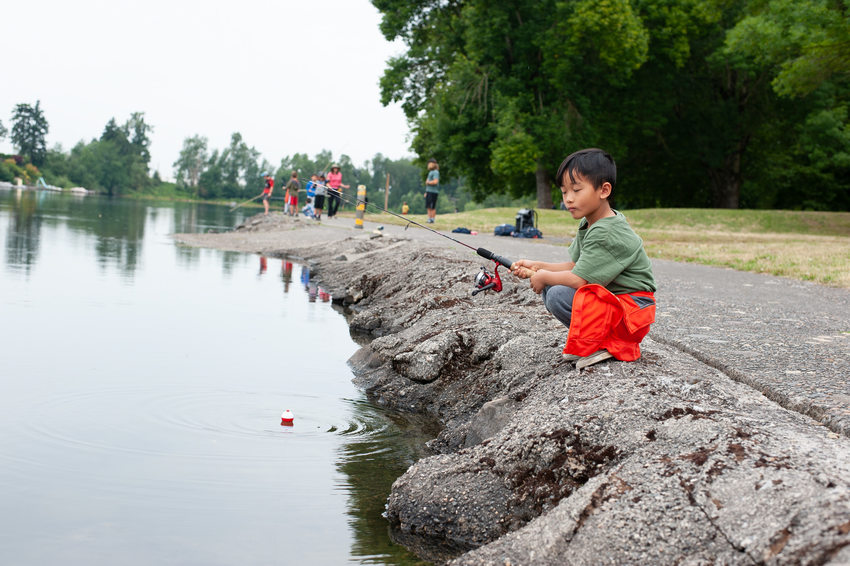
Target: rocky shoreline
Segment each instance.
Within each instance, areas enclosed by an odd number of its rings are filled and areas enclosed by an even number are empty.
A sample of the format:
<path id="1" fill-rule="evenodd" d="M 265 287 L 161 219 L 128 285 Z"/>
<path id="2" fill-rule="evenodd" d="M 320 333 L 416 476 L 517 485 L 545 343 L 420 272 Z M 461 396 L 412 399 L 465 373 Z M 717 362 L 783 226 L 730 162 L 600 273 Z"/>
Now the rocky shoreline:
<path id="1" fill-rule="evenodd" d="M 471 296 L 472 278 L 483 262 L 465 251 L 396 231 L 377 234 L 272 217 L 255 217 L 230 234 L 178 235 L 183 243 L 297 258 L 311 265 L 324 288 L 351 310 L 351 331 L 369 338 L 351 360 L 356 383 L 381 405 L 432 416 L 443 429 L 429 445 L 435 454 L 419 461 L 394 483 L 386 511 L 400 541 L 428 560 L 456 564 L 596 564 L 605 563 L 850 564 L 850 441 L 810 417 L 787 409 L 664 338 L 656 341 L 653 330 L 644 342 L 642 358 L 634 363 L 606 362 L 579 372 L 560 359 L 566 330 L 549 315 L 529 287 L 507 275 L 504 292 Z"/>

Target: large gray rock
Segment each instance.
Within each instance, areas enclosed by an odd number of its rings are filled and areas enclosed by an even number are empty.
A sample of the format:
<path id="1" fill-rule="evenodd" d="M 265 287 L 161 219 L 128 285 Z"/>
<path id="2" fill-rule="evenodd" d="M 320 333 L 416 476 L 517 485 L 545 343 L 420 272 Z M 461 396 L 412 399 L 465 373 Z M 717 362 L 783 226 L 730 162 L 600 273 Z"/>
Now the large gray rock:
<path id="1" fill-rule="evenodd" d="M 472 420 L 469 425 L 465 441 L 465 446 L 470 447 L 480 443 L 484 440 L 493 436 L 503 429 L 505 425 L 509 423 L 516 413 L 516 408 L 517 402 L 507 397 L 503 397 L 484 404 Z"/>
<path id="2" fill-rule="evenodd" d="M 580 372 L 559 359 L 566 332 L 540 308 L 536 295 L 515 289 L 471 303 L 462 287 L 446 287 L 443 294 L 423 297 L 418 293 L 381 293 L 392 282 L 383 280 L 364 301 L 381 312 L 380 319 L 402 321 L 402 329 L 375 340 L 351 361 L 360 382 L 384 404 L 437 415 L 447 426 L 432 446 L 445 454 L 421 460 L 394 484 L 386 514 L 408 544 L 418 547 L 411 535 L 421 536 L 423 547 L 443 540 L 456 550 L 478 547 L 455 558 L 455 564 L 741 563 L 824 563 L 837 558 L 850 541 L 850 449 L 849 442 L 802 415 L 783 409 L 757 392 L 692 357 L 647 339 L 643 358 L 636 363 L 607 362 Z"/>

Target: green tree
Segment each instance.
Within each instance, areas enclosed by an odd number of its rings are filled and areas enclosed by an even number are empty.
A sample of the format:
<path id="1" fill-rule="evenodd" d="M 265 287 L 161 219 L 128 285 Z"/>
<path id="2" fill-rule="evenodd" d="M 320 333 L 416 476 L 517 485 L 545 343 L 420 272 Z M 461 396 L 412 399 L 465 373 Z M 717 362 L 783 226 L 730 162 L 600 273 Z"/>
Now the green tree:
<path id="1" fill-rule="evenodd" d="M 0 120 L 0 140 L 4 139 L 8 133 L 8 131 L 5 127 L 2 122 L 2 120 Z"/>
<path id="2" fill-rule="evenodd" d="M 150 162 L 150 154 L 149 149 L 151 141 L 148 134 L 153 131 L 153 126 L 146 123 L 144 117 L 144 112 L 133 112 L 125 124 L 124 129 L 134 150 L 146 168 Z"/>
<path id="3" fill-rule="evenodd" d="M 14 110 L 12 120 L 13 124 L 11 135 L 11 140 L 21 154 L 29 159 L 34 165 L 39 166 L 43 163 L 46 153 L 46 135 L 50 129 L 40 105 L 40 100 L 33 107 L 28 104 L 17 104 Z"/>
<path id="4" fill-rule="evenodd" d="M 413 146 L 420 157 L 420 164 L 433 155 L 441 164 L 441 178 L 464 177 L 475 195 L 482 198 L 490 191 L 506 190 L 514 194 L 535 194 L 539 207 L 552 207 L 552 164 L 563 157 L 564 147 L 581 144 L 587 136 L 576 109 L 582 92 L 578 86 L 588 71 L 578 65 L 585 60 L 594 60 L 598 76 L 607 75 L 606 83 L 626 79 L 647 57 L 648 35 L 627 0 L 567 2 L 526 0 L 498 3 L 480 0 L 450 2 L 391 0 L 372 0 L 383 15 L 381 29 L 388 40 L 401 39 L 409 46 L 406 54 L 392 59 L 381 81 L 382 102 L 400 101 L 415 131 Z M 614 28 L 619 32 L 615 38 L 600 32 Z"/>
<path id="5" fill-rule="evenodd" d="M 214 149 L 198 179 L 198 192 L 201 196 L 209 198 L 240 198 L 249 193 L 254 194 L 261 186 L 261 167 L 269 167 L 267 163 L 259 163 L 260 153 L 254 148 L 247 145 L 239 132 L 232 134 L 229 146 L 221 151 Z"/>
<path id="6" fill-rule="evenodd" d="M 178 158 L 173 165 L 175 169 L 175 175 L 178 185 L 186 186 L 193 190 L 197 194 L 200 177 L 204 170 L 209 158 L 208 151 L 208 138 L 197 135 L 185 139 Z"/>
<path id="7" fill-rule="evenodd" d="M 199 188 L 198 192 L 202 197 L 211 198 L 217 198 L 222 196 L 223 190 L 223 179 L 221 163 L 221 157 L 218 149 L 214 149 L 211 154 L 199 177 Z"/>
<path id="8" fill-rule="evenodd" d="M 219 164 L 222 172 L 223 190 L 223 196 L 230 197 L 245 197 L 246 189 L 250 186 L 250 191 L 252 195 L 256 188 L 260 186 L 260 171 L 257 161 L 260 156 L 259 152 L 245 143 L 240 133 L 232 133 L 230 144 L 221 154 Z"/>
<path id="9" fill-rule="evenodd" d="M 738 22 L 727 34 L 724 53 L 732 57 L 737 55 L 749 59 L 751 63 L 773 67 L 775 71 L 771 84 L 779 94 L 789 96 L 804 96 L 814 91 L 825 82 L 833 79 L 844 80 L 850 78 L 850 13 L 847 3 L 834 0 L 809 0 L 805 2 L 790 0 L 772 0 L 755 5 L 753 11 Z"/>
<path id="10" fill-rule="evenodd" d="M 87 166 L 96 172 L 98 185 L 110 195 L 119 195 L 131 188 L 140 188 L 133 182 L 138 172 L 136 151 L 129 139 L 129 129 L 126 124 L 120 127 L 113 116 L 106 125 L 99 140 L 91 144 L 86 155 Z"/>
<path id="11" fill-rule="evenodd" d="M 440 161 L 443 178 L 462 177 L 478 200 L 495 191 L 515 195 L 536 194 L 538 206 L 548 206 L 549 173 L 566 153 L 587 146 L 600 146 L 612 151 L 626 175 L 614 191 L 617 202 L 629 206 L 772 206 L 787 202 L 788 188 L 805 180 L 829 182 L 826 207 L 840 206 L 848 189 L 847 170 L 843 165 L 847 144 L 848 25 L 846 3 L 830 0 L 799 3 L 788 0 L 561 0 L 490 2 L 483 0 L 372 0 L 382 14 L 381 29 L 388 39 L 402 39 L 408 47 L 405 54 L 390 60 L 381 83 L 383 103 L 400 102 L 410 120 L 420 165 L 431 155 Z"/>
<path id="12" fill-rule="evenodd" d="M 136 112 L 123 124 L 119 124 L 114 117 L 107 122 L 99 139 L 93 140 L 87 144 L 80 142 L 72 150 L 67 162 L 63 164 L 53 156 L 50 163 L 57 168 L 56 175 L 67 175 L 67 178 L 74 183 L 94 190 L 103 191 L 110 195 L 120 195 L 130 191 L 143 192 L 154 187 L 154 182 L 150 177 L 147 163 L 148 157 L 149 140 L 146 133 L 152 130 L 144 121 L 143 113 Z"/>
<path id="13" fill-rule="evenodd" d="M 754 133 L 753 149 L 748 159 L 753 163 L 751 178 L 743 186 L 743 199 L 749 205 L 771 207 L 841 210 L 850 209 L 850 82 L 850 17 L 846 4 L 828 0 L 816 0 L 801 3 L 784 0 L 771 0 L 765 3 L 753 4 L 752 9 L 728 31 L 719 54 L 742 72 L 762 75 L 775 94 L 773 120 L 764 122 Z"/>
<path id="14" fill-rule="evenodd" d="M 310 175 L 319 172 L 319 168 L 326 164 L 316 164 L 322 158 L 318 155 L 316 159 L 312 159 L 305 153 L 296 153 L 291 156 L 286 156 L 282 158 L 276 171 L 274 171 L 275 178 L 281 182 L 285 183 L 290 176 L 293 170 L 298 171 L 299 176 L 309 178 Z"/>

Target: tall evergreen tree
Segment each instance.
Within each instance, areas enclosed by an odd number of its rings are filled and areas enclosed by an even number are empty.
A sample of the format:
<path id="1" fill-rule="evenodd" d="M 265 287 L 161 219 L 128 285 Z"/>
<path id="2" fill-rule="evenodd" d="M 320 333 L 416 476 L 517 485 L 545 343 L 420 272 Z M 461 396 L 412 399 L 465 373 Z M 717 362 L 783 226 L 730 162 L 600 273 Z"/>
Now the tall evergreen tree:
<path id="1" fill-rule="evenodd" d="M 40 106 L 40 100 L 35 105 L 23 104 L 16 105 L 12 119 L 13 124 L 11 135 L 11 140 L 20 153 L 31 161 L 34 165 L 39 166 L 44 162 L 47 150 L 45 137 L 49 130 L 48 123 Z"/>

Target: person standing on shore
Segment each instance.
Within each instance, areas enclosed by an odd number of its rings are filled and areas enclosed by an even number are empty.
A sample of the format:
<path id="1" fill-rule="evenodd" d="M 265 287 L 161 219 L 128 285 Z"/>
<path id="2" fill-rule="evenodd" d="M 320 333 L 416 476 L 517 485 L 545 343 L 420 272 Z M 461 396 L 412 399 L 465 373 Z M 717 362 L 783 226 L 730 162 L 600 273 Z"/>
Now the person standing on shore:
<path id="1" fill-rule="evenodd" d="M 269 211 L 269 200 L 271 196 L 273 190 L 274 182 L 273 178 L 266 171 L 263 174 L 264 181 L 263 198 L 263 203 L 265 211 L 263 215 L 268 215 Z"/>
<path id="2" fill-rule="evenodd" d="M 320 222 L 327 191 L 326 181 L 324 174 L 320 172 L 317 177 L 317 181 L 315 185 L 314 208 L 315 219 Z"/>
<path id="3" fill-rule="evenodd" d="M 351 186 L 342 183 L 342 174 L 339 165 L 333 164 L 330 172 L 327 176 L 327 182 L 329 189 L 329 206 L 328 217 L 331 218 L 335 216 L 340 206 L 342 189 L 347 189 Z"/>
<path id="4" fill-rule="evenodd" d="M 298 179 L 298 175 L 297 171 L 292 171 L 290 178 L 286 185 L 288 196 L 287 205 L 288 203 L 288 213 L 291 217 L 297 215 L 298 211 L 297 207 L 298 199 L 298 193 L 300 189 L 300 182 Z"/>
<path id="5" fill-rule="evenodd" d="M 428 162 L 428 172 L 425 184 L 426 186 L 424 195 L 425 199 L 425 205 L 428 217 L 427 222 L 434 223 L 436 214 L 436 204 L 439 191 L 439 168 L 436 159 L 432 158 Z"/>

